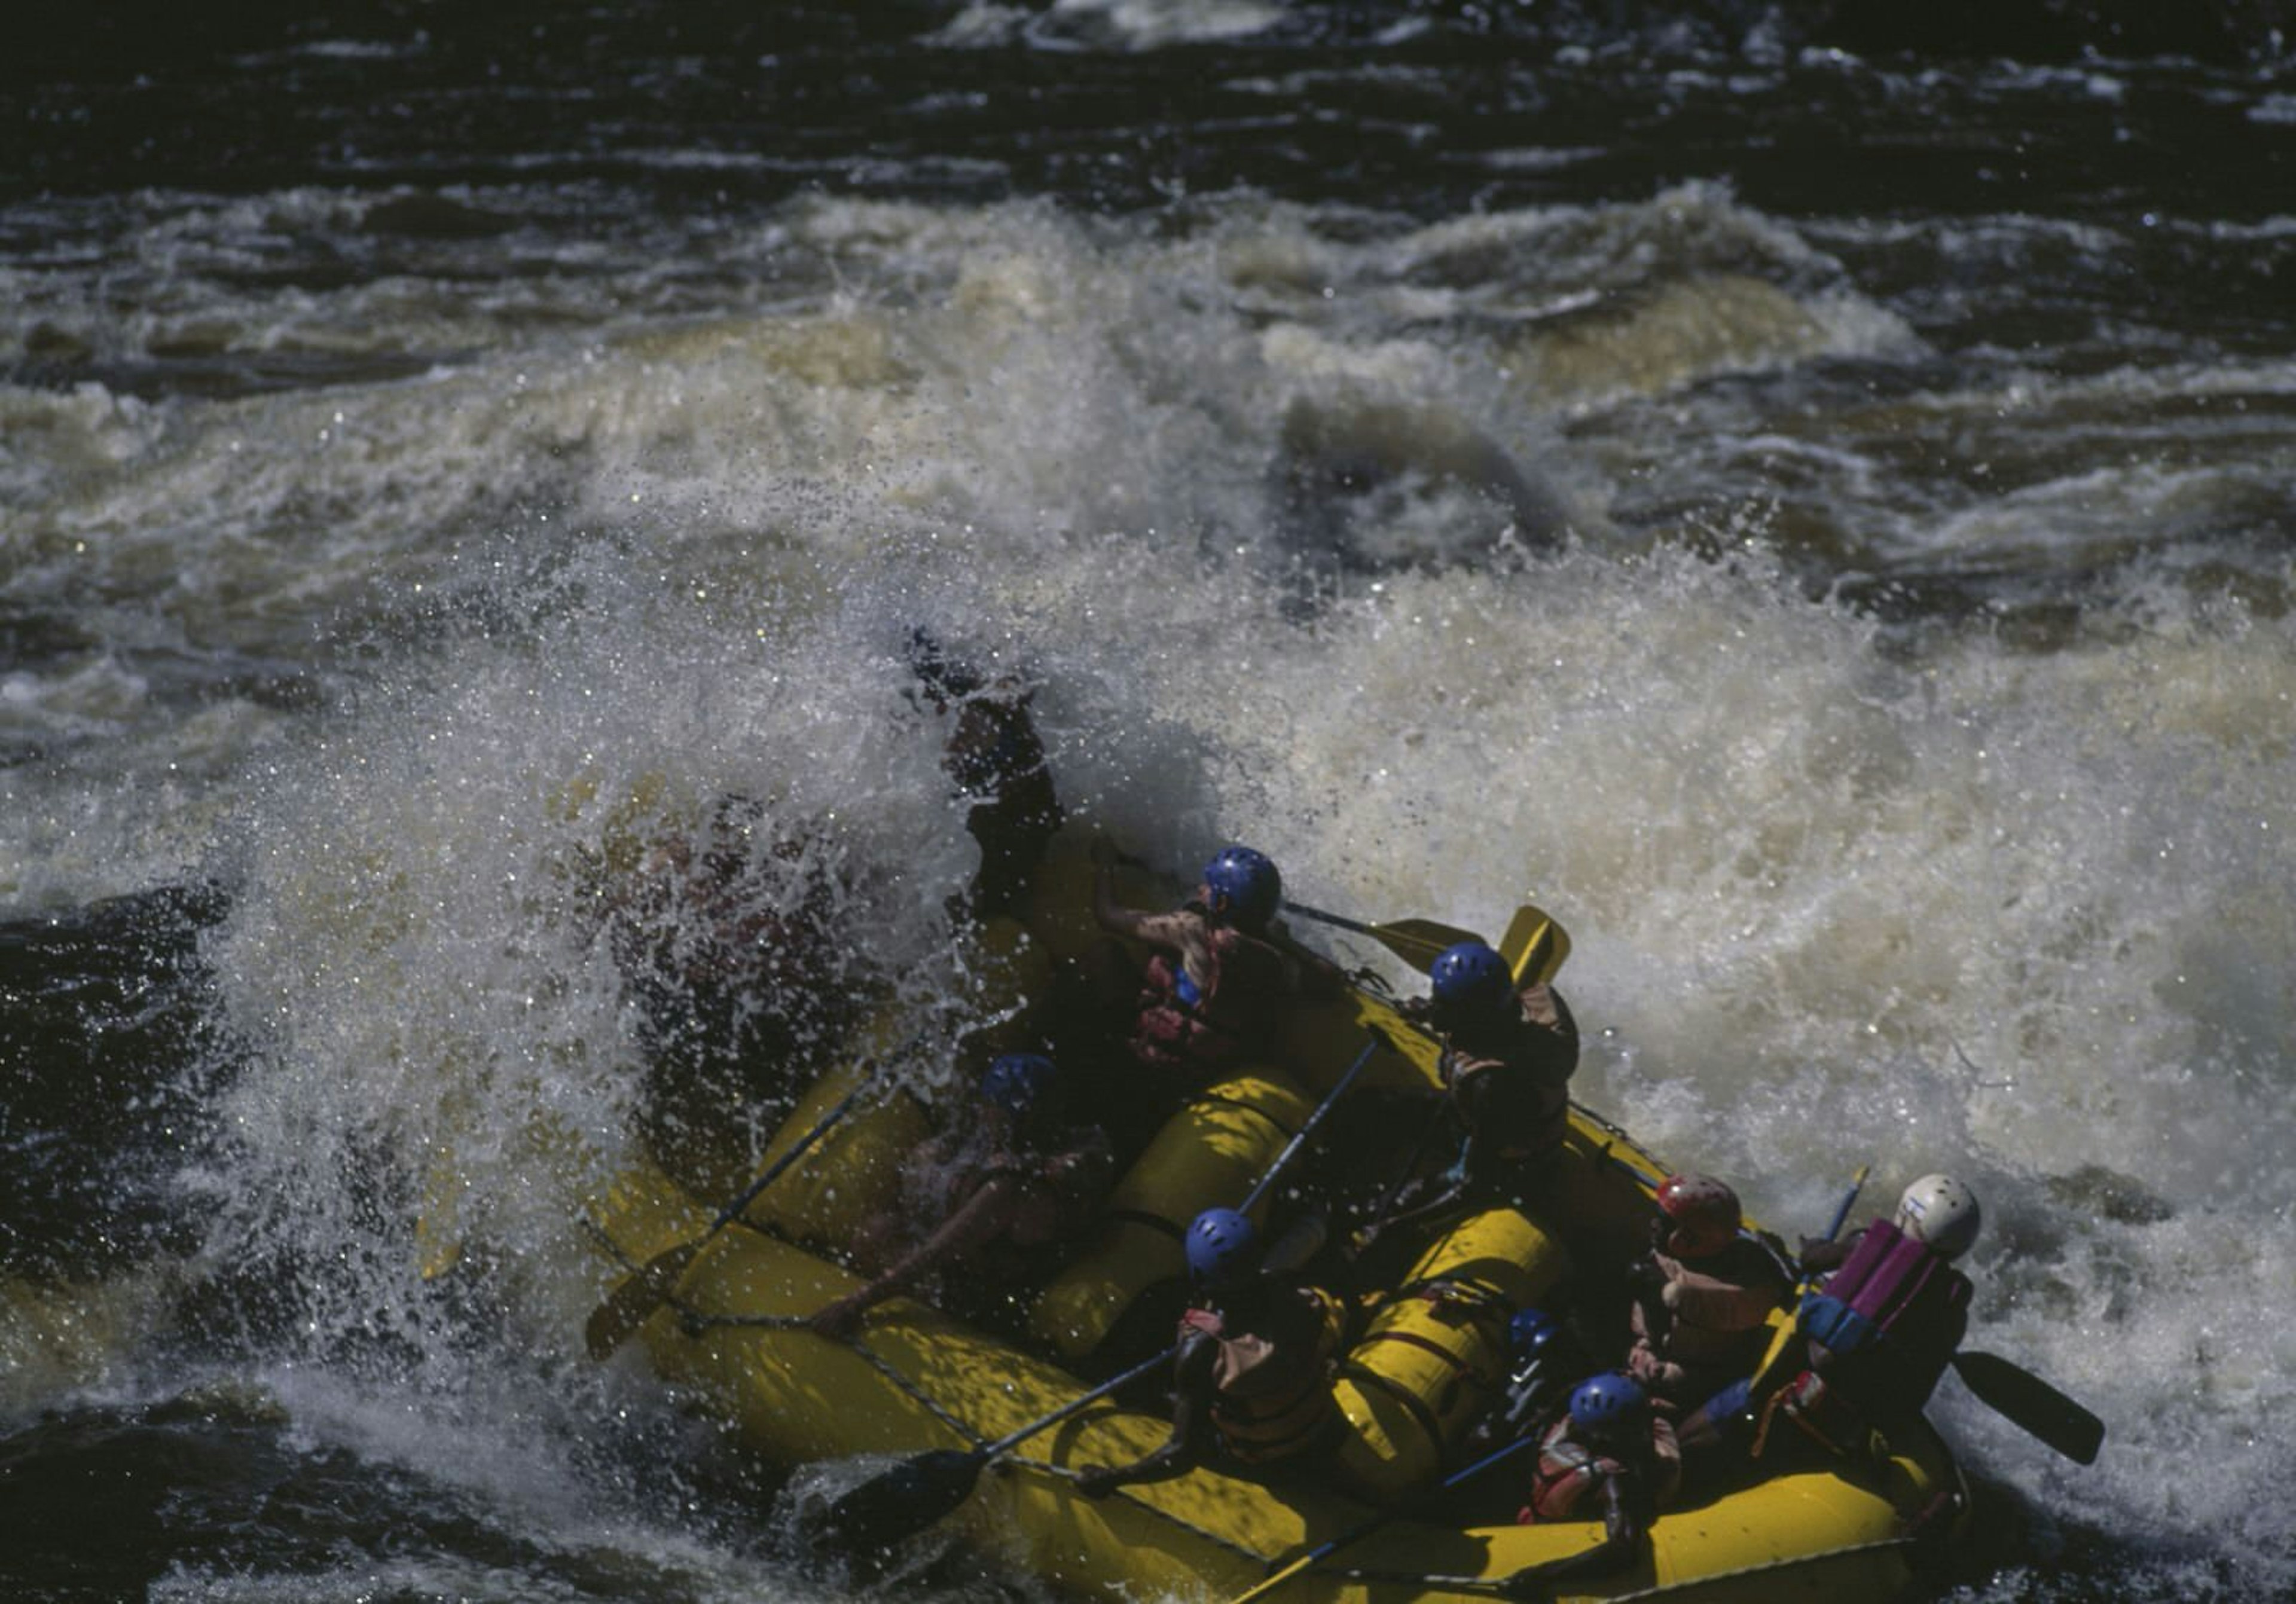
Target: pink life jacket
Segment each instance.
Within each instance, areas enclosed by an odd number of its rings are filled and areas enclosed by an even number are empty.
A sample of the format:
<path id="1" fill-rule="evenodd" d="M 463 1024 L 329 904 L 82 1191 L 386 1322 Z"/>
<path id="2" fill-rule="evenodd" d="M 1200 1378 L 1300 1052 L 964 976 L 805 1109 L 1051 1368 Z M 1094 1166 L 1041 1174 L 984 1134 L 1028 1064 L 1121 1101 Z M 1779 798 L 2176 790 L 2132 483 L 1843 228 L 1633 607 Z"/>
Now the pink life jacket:
<path id="1" fill-rule="evenodd" d="M 1867 1227 L 1853 1251 L 1821 1289 L 1804 1296 L 1798 1313 L 1799 1329 L 1813 1344 L 1819 1372 L 1855 1401 L 1875 1402 L 1875 1389 L 1884 1389 L 1898 1407 L 1917 1409 L 1928 1399 L 1964 1334 L 1972 1289 L 1969 1279 L 1928 1247 L 1878 1218 Z"/>

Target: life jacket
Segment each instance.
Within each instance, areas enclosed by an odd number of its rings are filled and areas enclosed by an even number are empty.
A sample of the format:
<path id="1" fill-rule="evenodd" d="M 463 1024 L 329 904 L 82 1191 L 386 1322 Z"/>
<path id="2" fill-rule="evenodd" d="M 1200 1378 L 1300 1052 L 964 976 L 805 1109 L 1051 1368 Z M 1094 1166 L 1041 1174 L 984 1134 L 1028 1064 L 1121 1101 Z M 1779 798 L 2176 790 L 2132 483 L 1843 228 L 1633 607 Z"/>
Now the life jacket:
<path id="1" fill-rule="evenodd" d="M 1517 1010 L 1496 1025 L 1470 1033 L 1456 1031 L 1447 1038 L 1438 1060 L 1438 1073 L 1480 1141 L 1495 1145 L 1495 1157 L 1511 1161 L 1548 1155 L 1560 1149 L 1569 1131 L 1569 1081 L 1576 1068 L 1579 1050 L 1576 1024 L 1560 994 L 1543 985 L 1525 989 Z"/>
<path id="2" fill-rule="evenodd" d="M 1660 1258 L 1669 1275 L 1660 1297 L 1669 1313 L 1663 1336 L 1653 1339 L 1639 1305 L 1631 1320 L 1637 1338 L 1628 1372 L 1673 1402 L 1693 1404 L 1730 1377 L 1751 1371 L 1769 1341 L 1768 1314 L 1786 1300 L 1792 1285 L 1785 1271 L 1760 1243 L 1739 1237 L 1716 1253 L 1695 1259 Z"/>
<path id="3" fill-rule="evenodd" d="M 1152 1068 L 1173 1072 L 1193 1083 L 1267 1054 L 1275 1025 L 1275 1006 L 1284 989 L 1284 961 L 1274 947 L 1233 927 L 1207 923 L 1210 973 L 1201 985 L 1189 978 L 1182 963 L 1160 952 L 1149 962 L 1136 1004 L 1137 1015 L 1130 1045 L 1134 1057 Z"/>
<path id="4" fill-rule="evenodd" d="M 1518 1517 L 1519 1524 L 1589 1518 L 1580 1510 L 1587 1497 L 1605 1481 L 1617 1477 L 1631 1477 L 1637 1485 L 1633 1494 L 1644 1500 L 1644 1523 L 1679 1494 L 1683 1455 L 1671 1424 L 1655 1417 L 1652 1423 L 1652 1452 L 1645 1467 L 1638 1471 L 1613 1454 L 1572 1440 L 1567 1416 L 1551 1427 L 1545 1436 L 1534 1472 L 1531 1502 Z"/>
<path id="5" fill-rule="evenodd" d="M 1267 1324 L 1314 1324 L 1308 1341 L 1279 1340 L 1254 1329 L 1230 1330 L 1230 1322 L 1218 1311 L 1191 1308 L 1180 1320 L 1181 1337 L 1201 1333 L 1218 1343 L 1210 1420 L 1228 1457 L 1244 1464 L 1262 1464 L 1284 1460 L 1322 1446 L 1341 1420 L 1332 1392 L 1332 1368 L 1344 1336 L 1346 1311 L 1335 1297 L 1314 1287 L 1297 1287 L 1275 1294 L 1300 1300 L 1293 1310 L 1276 1313 Z"/>
<path id="6" fill-rule="evenodd" d="M 1972 1288 L 1969 1279 L 1926 1245 L 1904 1234 L 1891 1222 L 1877 1219 L 1866 1229 L 1847 1259 L 1820 1289 L 1805 1296 L 1798 1312 L 1798 1329 L 1812 1342 L 1814 1368 L 1853 1402 L 1917 1410 L 1930 1396 L 1965 1332 Z"/>

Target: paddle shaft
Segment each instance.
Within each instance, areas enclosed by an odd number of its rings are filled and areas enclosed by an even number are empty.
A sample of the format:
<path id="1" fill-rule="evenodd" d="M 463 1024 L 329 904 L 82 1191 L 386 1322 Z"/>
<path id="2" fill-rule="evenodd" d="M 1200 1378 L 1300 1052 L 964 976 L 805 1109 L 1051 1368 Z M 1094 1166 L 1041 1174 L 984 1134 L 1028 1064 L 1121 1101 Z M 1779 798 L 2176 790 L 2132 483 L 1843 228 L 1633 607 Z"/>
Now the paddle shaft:
<path id="1" fill-rule="evenodd" d="M 982 1463 L 1035 1435 L 1065 1420 L 1086 1406 L 1169 1361 L 1179 1350 L 1177 1343 L 1172 1346 L 1048 1414 L 973 1451 L 973 1456 Z M 1246 1212 L 1280 1174 L 1317 1124 L 1364 1068 L 1382 1041 L 1375 1036 L 1365 1047 L 1247 1196 L 1239 1212 Z"/>
<path id="2" fill-rule="evenodd" d="M 866 1088 L 877 1065 L 873 1059 L 865 1066 L 857 1084 L 738 1196 L 719 1211 L 701 1240 L 707 1240 L 739 1215 L 780 1175 L 802 1156 L 848 1112 Z"/>
<path id="3" fill-rule="evenodd" d="M 981 1469 L 994 1458 L 1160 1366 L 1173 1361 L 1181 1346 L 1177 1343 L 1047 1414 L 971 1452 L 937 1451 L 916 1456 L 848 1492 L 832 1507 L 832 1515 L 844 1527 L 867 1524 L 854 1513 L 859 1511 L 880 1524 L 871 1532 L 875 1546 L 885 1548 L 914 1534 L 968 1498 Z M 1253 1187 L 1243 1206 L 1247 1210 L 1279 1175 L 1315 1127 L 1356 1079 L 1384 1039 L 1374 1031 L 1362 1052 Z M 906 1517 L 881 1507 L 895 1497 L 914 1505 Z"/>
<path id="4" fill-rule="evenodd" d="M 1339 1100 L 1366 1067 L 1373 1055 L 1386 1041 L 1376 1030 L 1345 1073 L 1292 1137 L 1238 1207 L 1240 1212 L 1248 1214 L 1254 1204 L 1259 1200 Z"/>
<path id="5" fill-rule="evenodd" d="M 1281 904 L 1285 911 L 1323 923 L 1359 934 L 1375 937 L 1380 933 L 1378 928 L 1366 922 L 1323 911 L 1287 900 Z"/>
<path id="6" fill-rule="evenodd" d="M 658 1253 L 624 1280 L 593 1312 L 585 1325 L 585 1344 L 593 1360 L 604 1361 L 649 1319 L 673 1290 L 694 1257 L 724 1227 L 741 1215 L 775 1178 L 784 1172 L 851 1109 L 876 1069 L 876 1060 L 865 1063 L 858 1084 L 738 1196 L 725 1207 L 703 1232 Z"/>
<path id="7" fill-rule="evenodd" d="M 1173 1359 L 1178 1345 L 1175 1344 L 1053 1412 L 995 1441 L 973 1450 L 973 1455 L 983 1463 L 1034 1436 L 1072 1417 L 1080 1411 Z"/>
<path id="8" fill-rule="evenodd" d="M 1831 1241 L 1838 1238 L 1871 1172 L 1871 1165 L 1861 1166 L 1855 1175 L 1851 1185 L 1834 1213 L 1824 1240 Z"/>

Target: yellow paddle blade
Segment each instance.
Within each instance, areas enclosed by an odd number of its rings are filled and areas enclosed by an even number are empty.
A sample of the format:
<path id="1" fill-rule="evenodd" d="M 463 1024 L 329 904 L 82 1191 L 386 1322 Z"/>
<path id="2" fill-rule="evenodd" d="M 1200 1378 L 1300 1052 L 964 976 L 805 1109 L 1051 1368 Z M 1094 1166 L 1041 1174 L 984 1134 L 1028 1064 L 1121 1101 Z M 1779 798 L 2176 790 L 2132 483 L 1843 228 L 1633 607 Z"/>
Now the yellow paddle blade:
<path id="1" fill-rule="evenodd" d="M 1498 951 L 1505 958 L 1518 984 L 1532 980 L 1549 981 L 1571 953 L 1569 934 L 1543 910 L 1529 904 L 1518 908 L 1499 944 Z"/>
<path id="2" fill-rule="evenodd" d="M 634 1334 L 670 1295 L 706 1239 L 697 1239 L 667 1248 L 619 1284 L 586 1322 L 585 1337 L 586 1350 L 593 1360 L 604 1361 Z"/>
<path id="3" fill-rule="evenodd" d="M 435 1151 L 424 1176 L 422 1202 L 415 1221 L 414 1232 L 419 1273 L 424 1281 L 435 1280 L 452 1272 L 460 1264 L 464 1248 L 458 1218 L 465 1181 L 450 1149 L 441 1146 Z"/>

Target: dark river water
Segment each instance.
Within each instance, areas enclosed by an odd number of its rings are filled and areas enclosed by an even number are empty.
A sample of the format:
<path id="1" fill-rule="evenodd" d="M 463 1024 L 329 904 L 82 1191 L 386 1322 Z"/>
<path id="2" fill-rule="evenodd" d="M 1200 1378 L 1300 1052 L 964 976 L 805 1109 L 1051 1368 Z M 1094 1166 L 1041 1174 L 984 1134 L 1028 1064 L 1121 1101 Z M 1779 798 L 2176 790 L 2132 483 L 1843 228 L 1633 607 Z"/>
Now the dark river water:
<path id="1" fill-rule="evenodd" d="M 1933 1410 L 1980 1490 L 1980 1537 L 1938 1595 L 1994 1603 L 2290 1598 L 2295 1580 L 2296 1229 L 2291 1229 L 2296 912 L 2296 80 L 2283 6 L 1948 5 L 1887 19 L 1822 5 L 1286 4 L 1272 0 L 455 6 L 105 7 L 34 23 L 0 71 L 0 1593 L 26 1599 L 712 1600 L 847 1597 L 784 1556 L 773 1480 L 630 1356 L 592 1365 L 578 1338 L 601 1273 L 574 1222 L 625 1152 L 647 1035 L 566 866 L 738 791 L 782 821 L 834 822 L 852 965 L 954 1007 L 947 897 L 973 854 L 898 660 L 913 626 L 1029 673 L 1063 801 L 1160 857 L 1250 839 L 1314 904 L 1486 926 L 1532 895 L 1570 927 L 1583 1101 L 1738 1189 L 1791 1236 L 1871 1162 L 1875 1196 L 1951 1167 L 1986 1199 L 1973 1338 L 2049 1378 L 2107 1420 L 2100 1462 L 2072 1467 L 1948 1383 Z M 955 1600 L 1032 1588 L 953 1559 L 914 1585 Z M 465 1273 L 424 1278 L 410 1222 L 447 1214 Z"/>

